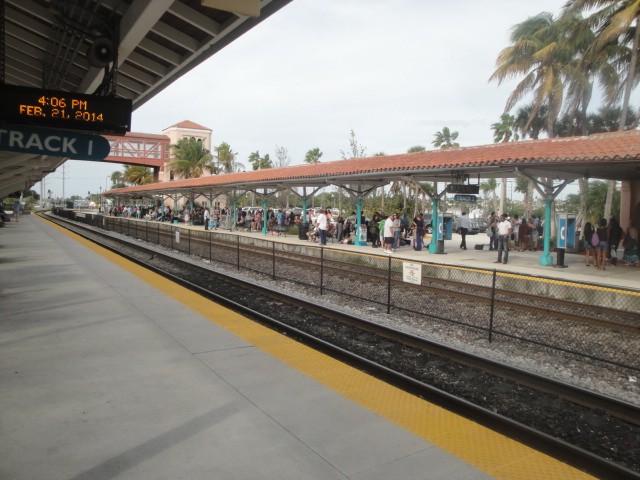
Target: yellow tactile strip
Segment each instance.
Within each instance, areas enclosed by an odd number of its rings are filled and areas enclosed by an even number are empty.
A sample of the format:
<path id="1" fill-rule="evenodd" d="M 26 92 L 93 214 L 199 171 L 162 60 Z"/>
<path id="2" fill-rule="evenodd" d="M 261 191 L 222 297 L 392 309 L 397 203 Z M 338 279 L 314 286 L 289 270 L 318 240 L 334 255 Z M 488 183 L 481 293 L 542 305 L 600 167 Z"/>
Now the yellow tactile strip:
<path id="1" fill-rule="evenodd" d="M 542 479 L 581 480 L 595 478 L 572 467 L 453 413 L 407 393 L 247 319 L 242 316 L 141 267 L 66 230 L 51 224 L 58 229 L 164 293 L 260 349 L 345 397 L 383 417 L 468 463 L 496 479 L 525 480 Z"/>

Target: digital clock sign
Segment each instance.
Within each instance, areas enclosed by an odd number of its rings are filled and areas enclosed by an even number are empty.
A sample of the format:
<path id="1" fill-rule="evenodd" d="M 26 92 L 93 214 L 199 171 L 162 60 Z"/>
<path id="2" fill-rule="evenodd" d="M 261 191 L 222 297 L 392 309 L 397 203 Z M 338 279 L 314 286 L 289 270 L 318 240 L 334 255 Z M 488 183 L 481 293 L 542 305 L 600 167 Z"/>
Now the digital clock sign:
<path id="1" fill-rule="evenodd" d="M 132 101 L 127 99 L 40 89 L 7 85 L 2 85 L 0 89 L 0 121 L 16 124 L 24 124 L 57 128 L 116 134 L 121 135 L 131 130 L 131 121 Z"/>
<path id="2" fill-rule="evenodd" d="M 475 195 L 479 194 L 479 185 L 467 184 L 448 184 L 446 188 L 446 193 Z"/>

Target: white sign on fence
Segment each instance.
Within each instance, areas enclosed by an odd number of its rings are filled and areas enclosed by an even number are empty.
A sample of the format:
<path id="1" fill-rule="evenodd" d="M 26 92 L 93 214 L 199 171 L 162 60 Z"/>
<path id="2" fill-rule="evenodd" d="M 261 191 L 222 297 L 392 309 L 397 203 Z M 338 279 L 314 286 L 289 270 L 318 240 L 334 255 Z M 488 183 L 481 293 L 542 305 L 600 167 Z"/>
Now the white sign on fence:
<path id="1" fill-rule="evenodd" d="M 419 264 L 407 262 L 403 262 L 403 281 L 409 283 L 420 285 L 422 276 L 422 264 Z"/>

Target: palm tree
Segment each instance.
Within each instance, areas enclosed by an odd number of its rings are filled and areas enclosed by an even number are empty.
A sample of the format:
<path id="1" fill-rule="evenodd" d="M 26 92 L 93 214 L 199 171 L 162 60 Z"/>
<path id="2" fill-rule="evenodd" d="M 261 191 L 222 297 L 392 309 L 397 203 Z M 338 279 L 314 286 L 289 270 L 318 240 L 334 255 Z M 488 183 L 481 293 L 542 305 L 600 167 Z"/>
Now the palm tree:
<path id="1" fill-rule="evenodd" d="M 501 116 L 501 121 L 494 123 L 491 127 L 494 133 L 494 142 L 497 143 L 501 142 L 504 143 L 509 142 L 512 137 L 516 142 L 519 138 L 515 124 L 515 117 L 504 112 Z M 505 212 L 505 206 L 507 190 L 507 180 L 504 176 L 501 180 L 500 212 Z"/>
<path id="2" fill-rule="evenodd" d="M 528 129 L 542 105 L 546 105 L 548 110 L 547 121 L 547 130 L 549 137 L 554 137 L 554 123 L 559 114 L 563 102 L 564 94 L 563 77 L 570 76 L 570 65 L 576 49 L 563 34 L 561 22 L 556 22 L 551 13 L 543 12 L 514 26 L 510 38 L 513 44 L 501 51 L 496 62 L 497 67 L 490 80 L 497 80 L 499 84 L 508 79 L 524 76 L 506 102 L 505 112 L 509 111 L 524 97 L 533 92 L 532 110 L 524 130 Z"/>
<path id="3" fill-rule="evenodd" d="M 484 198 L 487 199 L 490 193 L 492 196 L 492 205 L 493 205 L 492 209 L 497 212 L 497 201 L 496 194 L 497 182 L 495 178 L 490 178 L 480 184 L 480 188 L 483 193 Z"/>
<path id="4" fill-rule="evenodd" d="M 235 160 L 237 153 L 232 150 L 230 146 L 227 142 L 223 142 L 215 148 L 217 156 L 217 161 L 218 165 L 216 169 L 216 173 L 221 173 L 221 171 L 225 173 L 231 173 L 236 171 L 235 166 L 236 163 Z"/>
<path id="5" fill-rule="evenodd" d="M 138 166 L 124 165 L 124 173 L 122 179 L 127 183 L 131 185 L 141 185 L 148 184 L 153 182 L 153 175 L 151 169 L 147 167 L 142 166 Z"/>
<path id="6" fill-rule="evenodd" d="M 262 157 L 260 156 L 259 151 L 255 151 L 249 155 L 248 160 L 251 165 L 253 170 L 259 170 L 271 168 L 273 167 L 273 165 L 268 154 Z"/>
<path id="7" fill-rule="evenodd" d="M 640 3 L 636 0 L 569 0 L 565 6 L 565 11 L 569 13 L 576 10 L 592 12 L 588 18 L 596 30 L 595 37 L 590 49 L 591 55 L 595 56 L 611 45 L 621 44 L 628 47 L 630 44 L 630 50 L 626 56 L 619 56 L 624 65 L 623 98 L 622 108 L 618 130 L 623 131 L 627 124 L 626 118 L 629 110 L 630 95 L 637 82 L 637 75 L 638 49 L 640 44 Z M 605 218 L 610 218 L 615 181 L 609 181 L 605 207 Z"/>
<path id="8" fill-rule="evenodd" d="M 432 145 L 437 148 L 443 149 L 452 148 L 456 148 L 460 146 L 455 140 L 457 140 L 459 133 L 458 131 L 451 132 L 448 127 L 443 127 L 442 131 L 439 131 L 434 134 L 434 140 L 432 141 Z"/>
<path id="9" fill-rule="evenodd" d="M 542 104 L 532 118 L 532 114 L 534 107 L 532 103 L 524 106 L 519 107 L 514 117 L 514 126 L 519 133 L 519 136 L 524 139 L 528 137 L 535 140 L 539 138 L 540 133 L 546 131 L 547 105 Z"/>
<path id="10" fill-rule="evenodd" d="M 318 147 L 311 149 L 306 152 L 304 160 L 304 163 L 309 164 L 315 164 L 320 162 L 320 158 L 321 158 L 323 154 Z"/>
<path id="11" fill-rule="evenodd" d="M 171 146 L 173 150 L 173 157 L 170 166 L 174 173 L 184 178 L 196 178 L 202 176 L 205 170 L 211 173 L 216 173 L 216 168 L 212 161 L 212 156 L 210 152 L 204 148 L 203 143 L 194 139 L 188 138 L 182 138 L 176 144 Z"/>
<path id="12" fill-rule="evenodd" d="M 121 188 L 125 187 L 124 175 L 123 172 L 119 171 L 115 171 L 111 174 L 110 178 L 112 185 L 111 189 L 112 188 Z"/>
<path id="13" fill-rule="evenodd" d="M 523 194 L 524 218 L 529 218 L 532 210 L 533 190 L 528 188 L 532 181 L 524 177 L 517 177 L 516 182 L 515 191 Z"/>

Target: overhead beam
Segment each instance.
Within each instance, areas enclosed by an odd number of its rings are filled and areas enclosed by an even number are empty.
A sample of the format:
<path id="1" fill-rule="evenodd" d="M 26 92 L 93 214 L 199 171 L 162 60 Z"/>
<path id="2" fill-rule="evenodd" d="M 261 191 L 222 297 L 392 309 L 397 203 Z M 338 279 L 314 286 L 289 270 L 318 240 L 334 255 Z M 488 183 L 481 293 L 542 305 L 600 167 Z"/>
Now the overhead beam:
<path id="1" fill-rule="evenodd" d="M 201 3 L 204 7 L 212 8 L 250 17 L 258 17 L 260 14 L 260 0 L 202 0 Z"/>

